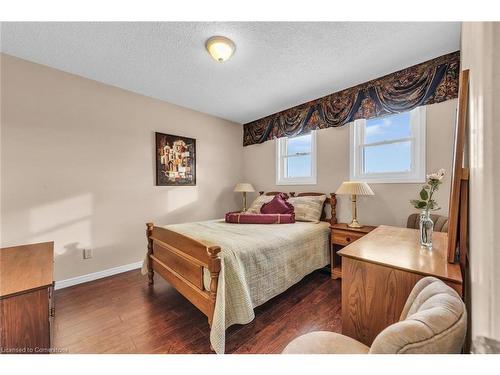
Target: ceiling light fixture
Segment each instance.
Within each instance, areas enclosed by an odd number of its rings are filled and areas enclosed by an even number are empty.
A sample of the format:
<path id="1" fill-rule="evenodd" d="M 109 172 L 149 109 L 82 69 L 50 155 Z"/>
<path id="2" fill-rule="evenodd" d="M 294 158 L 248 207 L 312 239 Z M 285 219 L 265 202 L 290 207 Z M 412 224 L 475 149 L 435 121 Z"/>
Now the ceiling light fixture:
<path id="1" fill-rule="evenodd" d="M 223 62 L 229 59 L 233 54 L 235 50 L 235 44 L 229 39 L 225 37 L 221 36 L 213 36 L 207 40 L 206 44 L 206 48 L 208 52 L 212 57 L 215 60 L 219 62 Z"/>

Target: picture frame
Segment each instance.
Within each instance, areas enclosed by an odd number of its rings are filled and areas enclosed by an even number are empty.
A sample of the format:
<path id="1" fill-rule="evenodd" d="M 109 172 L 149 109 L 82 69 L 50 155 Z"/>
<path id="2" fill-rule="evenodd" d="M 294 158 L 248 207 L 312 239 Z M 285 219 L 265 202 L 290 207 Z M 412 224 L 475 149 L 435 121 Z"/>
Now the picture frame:
<path id="1" fill-rule="evenodd" d="M 196 186 L 196 139 L 192 138 L 169 134 L 155 132 L 155 147 L 156 169 L 156 186 Z"/>

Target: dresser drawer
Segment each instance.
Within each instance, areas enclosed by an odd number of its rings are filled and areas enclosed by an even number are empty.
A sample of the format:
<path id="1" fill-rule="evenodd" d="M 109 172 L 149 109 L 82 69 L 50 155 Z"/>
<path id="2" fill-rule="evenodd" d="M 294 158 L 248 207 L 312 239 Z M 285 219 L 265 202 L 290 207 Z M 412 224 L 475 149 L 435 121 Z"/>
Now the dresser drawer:
<path id="1" fill-rule="evenodd" d="M 333 230 L 332 233 L 331 239 L 331 243 L 334 244 L 345 246 L 361 238 L 366 234 L 364 233 L 357 233 L 350 231 L 337 230 Z"/>

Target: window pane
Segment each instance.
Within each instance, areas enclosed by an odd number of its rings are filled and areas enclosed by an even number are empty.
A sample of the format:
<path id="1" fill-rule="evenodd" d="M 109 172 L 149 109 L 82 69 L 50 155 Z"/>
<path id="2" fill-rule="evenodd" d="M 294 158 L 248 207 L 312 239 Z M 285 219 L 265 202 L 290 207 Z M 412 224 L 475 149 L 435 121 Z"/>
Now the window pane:
<path id="1" fill-rule="evenodd" d="M 311 166 L 311 155 L 304 155 L 306 156 L 288 157 L 284 160 L 287 164 L 287 178 L 300 177 L 309 177 L 312 175 Z"/>
<path id="2" fill-rule="evenodd" d="M 307 135 L 290 138 L 288 138 L 287 149 L 287 155 L 293 155 L 299 153 L 310 153 L 311 151 L 311 135 L 309 134 Z"/>
<path id="3" fill-rule="evenodd" d="M 364 147 L 364 151 L 363 155 L 364 159 L 364 173 L 400 172 L 406 172 L 411 170 L 411 141 L 401 142 L 381 145 Z"/>
<path id="4" fill-rule="evenodd" d="M 379 118 L 370 119 L 366 121 L 365 136 L 365 144 L 396 139 L 407 138 L 411 136 L 410 119 L 410 112 L 407 112 Z"/>

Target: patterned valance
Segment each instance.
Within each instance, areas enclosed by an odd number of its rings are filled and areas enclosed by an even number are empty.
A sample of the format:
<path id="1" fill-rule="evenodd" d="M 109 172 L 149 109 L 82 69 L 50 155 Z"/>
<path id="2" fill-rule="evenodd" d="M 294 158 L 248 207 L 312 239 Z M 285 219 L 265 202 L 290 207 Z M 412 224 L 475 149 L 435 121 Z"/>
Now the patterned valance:
<path id="1" fill-rule="evenodd" d="M 316 129 L 342 126 L 356 119 L 363 118 L 367 119 L 410 110 L 419 106 L 441 102 L 451 99 L 457 98 L 460 57 L 459 51 L 457 51 L 399 71 L 385 76 L 329 95 L 268 116 L 244 125 L 244 146 L 261 143 L 274 138 L 304 134 Z"/>

